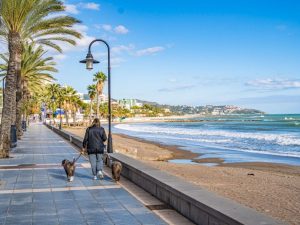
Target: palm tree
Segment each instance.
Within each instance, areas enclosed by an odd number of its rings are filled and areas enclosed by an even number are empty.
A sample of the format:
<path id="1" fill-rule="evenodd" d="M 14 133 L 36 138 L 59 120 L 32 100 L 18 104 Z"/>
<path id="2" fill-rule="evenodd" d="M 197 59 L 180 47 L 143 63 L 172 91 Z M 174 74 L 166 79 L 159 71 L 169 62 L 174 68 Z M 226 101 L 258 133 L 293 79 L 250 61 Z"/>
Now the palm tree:
<path id="1" fill-rule="evenodd" d="M 7 40 L 9 52 L 9 59 L 6 80 L 6 84 L 4 92 L 5 97 L 4 100 L 0 134 L 0 158 L 9 157 L 10 139 L 10 132 L 11 124 L 14 125 L 16 118 L 16 96 L 18 96 L 18 100 L 20 100 L 21 93 L 16 94 L 16 90 L 20 90 L 21 84 L 21 76 L 20 72 L 21 68 L 22 42 L 26 41 L 31 41 L 48 46 L 57 50 L 62 51 L 56 41 L 66 42 L 75 45 L 75 40 L 72 38 L 79 38 L 82 36 L 71 27 L 79 21 L 72 17 L 71 16 L 49 16 L 65 10 L 62 2 L 58 0 L 2 0 L 1 3 L 0 13 L 2 21 L 0 29 L 0 36 Z"/>
<path id="2" fill-rule="evenodd" d="M 17 102 L 16 123 L 18 140 L 22 135 L 22 129 L 21 125 L 22 117 L 22 106 L 24 102 L 28 97 L 33 95 L 39 93 L 42 89 L 45 83 L 49 82 L 54 80 L 53 76 L 49 73 L 53 72 L 57 72 L 57 70 L 54 66 L 56 65 L 52 57 L 44 57 L 45 53 L 46 53 L 41 46 L 38 47 L 33 43 L 30 44 L 26 43 L 23 47 L 22 59 L 21 64 L 21 84 L 22 94 L 21 99 Z M 8 54 L 0 54 L 0 58 L 6 63 L 0 65 L 3 71 L 0 76 L 5 76 L 7 72 L 7 64 L 9 60 Z"/>
<path id="3" fill-rule="evenodd" d="M 96 86 L 97 85 L 93 84 L 91 85 L 90 85 L 87 87 L 88 93 L 90 100 L 90 110 L 89 117 L 89 121 L 91 124 L 92 110 L 93 101 L 96 95 Z"/>
<path id="4" fill-rule="evenodd" d="M 103 92 L 104 84 L 107 79 L 106 75 L 102 72 L 98 72 L 94 74 L 94 76 L 93 81 L 96 82 L 97 98 L 96 100 L 97 104 L 96 113 L 96 117 L 98 117 L 99 113 L 99 106 L 100 104 L 99 97 L 102 93 Z"/>
<path id="5" fill-rule="evenodd" d="M 54 115 L 54 113 L 59 106 L 61 105 L 62 99 L 62 88 L 59 84 L 53 83 L 47 85 L 46 90 L 44 94 L 44 95 L 47 100 L 45 101 L 49 103 L 47 104 L 50 106 L 53 113 Z M 53 117 L 53 121 L 55 124 L 55 121 Z"/>
<path id="6" fill-rule="evenodd" d="M 72 105 L 73 121 L 74 127 L 76 124 L 76 114 L 79 108 L 83 106 L 83 102 L 78 95 L 74 95 L 76 96 L 73 96 L 72 101 Z"/>
<path id="7" fill-rule="evenodd" d="M 62 88 L 62 99 L 64 111 L 65 113 L 67 126 L 69 126 L 69 112 L 72 110 L 73 106 L 73 100 L 75 96 L 78 96 L 76 90 L 73 88 L 69 86 L 65 86 L 67 87 Z"/>

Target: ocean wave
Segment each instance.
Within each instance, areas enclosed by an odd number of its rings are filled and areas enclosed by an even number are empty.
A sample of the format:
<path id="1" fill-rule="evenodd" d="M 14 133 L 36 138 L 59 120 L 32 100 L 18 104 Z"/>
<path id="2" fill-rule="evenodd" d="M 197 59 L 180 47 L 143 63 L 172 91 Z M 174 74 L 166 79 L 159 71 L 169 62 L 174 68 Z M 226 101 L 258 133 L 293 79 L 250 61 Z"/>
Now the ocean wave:
<path id="1" fill-rule="evenodd" d="M 222 150 L 226 149 L 232 151 L 239 151 L 249 153 L 254 153 L 267 155 L 282 156 L 293 157 L 300 158 L 300 152 L 290 151 L 278 151 L 264 150 L 250 149 L 240 148 L 236 148 L 221 146 L 223 147 L 217 146 L 214 147 Z M 206 146 L 209 147 L 211 146 Z"/>
<path id="2" fill-rule="evenodd" d="M 291 117 L 285 117 L 284 120 L 297 120 L 295 118 Z"/>
<path id="3" fill-rule="evenodd" d="M 241 139 L 252 139 L 261 141 L 265 141 L 284 146 L 300 146 L 300 138 L 296 136 L 289 135 L 283 134 L 274 134 L 258 133 L 242 132 L 238 132 L 219 130 L 205 130 L 181 128 L 170 127 L 170 128 L 165 127 L 161 127 L 150 125 L 142 125 L 122 124 L 118 124 L 114 128 L 125 130 L 137 132 L 151 133 L 160 134 L 177 135 L 200 136 L 207 136 L 211 137 L 214 136 L 226 138 Z"/>
<path id="4" fill-rule="evenodd" d="M 233 140 L 227 139 L 208 139 L 192 138 L 185 138 L 179 137 L 165 136 L 165 138 L 170 139 L 179 140 L 190 141 L 204 143 L 231 143 L 232 141 Z"/>
<path id="5" fill-rule="evenodd" d="M 230 147 L 225 146 L 211 145 L 210 146 L 211 143 L 215 144 L 222 143 L 233 143 L 233 141 L 228 139 L 218 140 L 197 139 L 187 138 L 183 138 L 167 136 L 165 136 L 161 138 L 164 138 L 178 140 L 186 140 L 195 142 L 199 142 L 201 143 L 201 147 L 207 148 L 211 148 L 212 147 L 216 149 L 234 151 L 239 151 L 248 153 L 252 153 L 268 155 L 283 156 L 300 158 L 300 152 L 294 151 L 266 150 L 260 150 L 252 148 L 245 148 L 245 146 L 235 147 L 230 146 Z M 207 144 L 202 144 L 204 143 L 209 143 Z"/>

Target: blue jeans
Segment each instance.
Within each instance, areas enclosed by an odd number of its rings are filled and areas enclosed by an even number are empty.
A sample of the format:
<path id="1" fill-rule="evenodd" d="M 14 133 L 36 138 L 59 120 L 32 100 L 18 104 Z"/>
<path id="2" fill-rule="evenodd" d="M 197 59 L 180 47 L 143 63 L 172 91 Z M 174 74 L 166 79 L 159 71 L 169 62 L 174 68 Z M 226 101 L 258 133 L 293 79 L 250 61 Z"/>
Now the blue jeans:
<path id="1" fill-rule="evenodd" d="M 91 166 L 93 175 L 96 176 L 98 172 L 98 171 L 102 171 L 103 167 L 102 154 L 89 154 L 89 159 Z"/>

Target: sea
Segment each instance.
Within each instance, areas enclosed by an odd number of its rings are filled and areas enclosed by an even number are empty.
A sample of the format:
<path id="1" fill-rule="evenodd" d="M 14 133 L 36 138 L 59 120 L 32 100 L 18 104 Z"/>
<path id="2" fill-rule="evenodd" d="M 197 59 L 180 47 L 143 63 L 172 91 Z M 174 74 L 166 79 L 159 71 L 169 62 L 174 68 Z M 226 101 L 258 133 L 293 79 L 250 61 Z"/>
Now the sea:
<path id="1" fill-rule="evenodd" d="M 135 123 L 127 123 L 114 125 L 113 132 L 120 133 L 168 145 L 176 145 L 185 150 L 189 150 L 193 152 L 202 154 L 199 158 L 220 158 L 224 159 L 224 163 L 249 162 L 263 162 L 282 163 L 292 165 L 300 165 L 300 114 L 269 114 L 265 115 L 231 115 L 193 118 L 193 120 L 165 122 Z M 190 160 L 183 160 L 173 160 L 174 163 L 194 163 Z M 207 163 L 207 165 L 213 166 L 215 163 Z"/>

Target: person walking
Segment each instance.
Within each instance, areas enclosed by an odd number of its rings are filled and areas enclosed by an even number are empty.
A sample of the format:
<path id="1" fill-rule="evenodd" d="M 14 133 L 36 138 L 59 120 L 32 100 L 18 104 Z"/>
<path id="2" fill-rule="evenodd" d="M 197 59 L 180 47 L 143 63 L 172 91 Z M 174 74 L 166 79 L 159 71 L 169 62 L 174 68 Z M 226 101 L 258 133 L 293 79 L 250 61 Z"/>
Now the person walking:
<path id="1" fill-rule="evenodd" d="M 103 163 L 102 158 L 104 151 L 105 147 L 104 143 L 107 139 L 107 137 L 104 128 L 100 126 L 100 120 L 96 117 L 93 121 L 91 126 L 86 129 L 85 136 L 83 142 L 83 152 L 86 151 L 89 157 L 89 159 L 91 166 L 94 180 L 97 180 L 97 174 L 100 179 L 104 179 L 103 168 Z"/>

